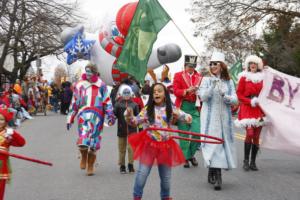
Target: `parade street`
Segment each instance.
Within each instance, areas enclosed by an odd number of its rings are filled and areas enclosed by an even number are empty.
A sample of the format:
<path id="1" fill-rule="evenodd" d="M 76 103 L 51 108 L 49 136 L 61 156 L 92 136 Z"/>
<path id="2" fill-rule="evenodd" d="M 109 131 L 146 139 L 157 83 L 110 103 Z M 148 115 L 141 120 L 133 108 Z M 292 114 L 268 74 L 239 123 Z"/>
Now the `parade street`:
<path id="1" fill-rule="evenodd" d="M 7 186 L 5 200 L 131 200 L 135 174 L 120 174 L 117 162 L 118 151 L 117 144 L 116 125 L 110 128 L 104 127 L 101 149 L 98 153 L 95 176 L 86 176 L 84 171 L 79 169 L 79 153 L 76 146 L 77 128 L 74 124 L 69 132 L 66 128 L 66 116 L 49 112 L 47 116 L 39 115 L 34 117 L 34 120 L 26 120 L 18 130 L 26 138 L 27 144 L 22 148 L 11 147 L 10 152 L 19 154 L 54 163 L 52 167 L 17 159 L 11 158 L 13 174 L 11 182 Z M 172 170 L 172 180 L 171 195 L 176 200 L 300 200 L 300 157 L 274 151 L 263 149 L 259 153 L 257 161 L 258 171 L 244 172 L 242 168 L 243 152 L 243 132 L 236 130 L 236 143 L 238 155 L 238 168 L 231 171 L 223 171 L 223 183 L 221 191 L 214 191 L 213 187 L 207 183 L 207 170 L 203 165 L 201 150 L 196 155 L 200 165 L 196 168 L 192 167 L 187 169 L 180 166 Z M 154 165 L 145 187 L 143 200 L 158 200 L 160 189 L 158 172 Z M 138 169 L 138 162 L 135 162 L 135 169 Z"/>

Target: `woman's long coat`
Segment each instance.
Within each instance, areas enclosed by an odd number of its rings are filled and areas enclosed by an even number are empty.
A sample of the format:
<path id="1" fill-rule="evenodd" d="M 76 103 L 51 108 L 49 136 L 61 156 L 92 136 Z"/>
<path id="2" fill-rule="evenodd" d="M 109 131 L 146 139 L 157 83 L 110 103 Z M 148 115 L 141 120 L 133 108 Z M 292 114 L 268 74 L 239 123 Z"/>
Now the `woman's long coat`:
<path id="1" fill-rule="evenodd" d="M 198 91 L 198 94 L 202 102 L 203 102 L 201 112 L 201 133 L 220 138 L 224 140 L 224 144 L 214 144 L 202 143 L 202 149 L 203 157 L 205 162 L 205 166 L 214 168 L 218 168 L 229 169 L 236 168 L 236 152 L 233 129 L 233 122 L 231 110 L 231 104 L 237 104 L 237 98 L 233 82 L 232 80 L 227 81 L 219 79 L 215 77 L 204 77 Z M 213 80 L 215 80 L 217 83 L 214 88 Z M 221 95 L 223 92 L 224 96 Z"/>

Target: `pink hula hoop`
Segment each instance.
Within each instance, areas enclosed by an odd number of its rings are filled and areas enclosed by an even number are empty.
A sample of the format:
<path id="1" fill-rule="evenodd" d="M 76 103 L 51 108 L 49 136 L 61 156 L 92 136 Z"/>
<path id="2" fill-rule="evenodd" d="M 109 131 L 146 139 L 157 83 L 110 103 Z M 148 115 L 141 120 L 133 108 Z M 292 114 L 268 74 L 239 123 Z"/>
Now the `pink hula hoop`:
<path id="1" fill-rule="evenodd" d="M 219 144 L 223 144 L 224 142 L 224 140 L 220 138 L 203 134 L 201 134 L 193 132 L 180 130 L 176 130 L 168 128 L 160 128 L 154 127 L 150 127 L 145 130 L 147 131 L 155 130 L 160 131 L 164 131 L 169 132 L 178 133 L 195 136 L 203 137 L 206 139 L 201 139 L 187 138 L 179 136 L 171 136 L 171 138 L 185 140 L 202 143 Z M 206 140 L 209 139 L 211 140 Z"/>

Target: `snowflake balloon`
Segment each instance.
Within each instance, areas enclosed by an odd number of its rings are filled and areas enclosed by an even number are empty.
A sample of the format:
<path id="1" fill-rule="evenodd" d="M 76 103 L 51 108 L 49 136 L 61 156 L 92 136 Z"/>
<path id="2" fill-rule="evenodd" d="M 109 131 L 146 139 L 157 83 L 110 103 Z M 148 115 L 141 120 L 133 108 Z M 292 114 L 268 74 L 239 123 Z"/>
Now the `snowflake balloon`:
<path id="1" fill-rule="evenodd" d="M 90 52 L 91 48 L 95 42 L 95 40 L 85 40 L 81 31 L 78 31 L 73 38 L 65 45 L 64 50 L 68 55 L 67 56 L 67 64 L 69 64 L 69 65 L 73 63 L 79 59 L 83 59 L 88 60 L 90 59 Z"/>

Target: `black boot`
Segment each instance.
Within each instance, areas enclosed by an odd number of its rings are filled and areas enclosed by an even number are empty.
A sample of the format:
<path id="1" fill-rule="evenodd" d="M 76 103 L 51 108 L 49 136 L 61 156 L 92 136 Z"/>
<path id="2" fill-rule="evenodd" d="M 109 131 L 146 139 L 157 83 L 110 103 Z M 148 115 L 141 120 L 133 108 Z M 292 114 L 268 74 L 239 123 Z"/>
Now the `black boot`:
<path id="1" fill-rule="evenodd" d="M 208 168 L 208 183 L 213 184 L 215 184 L 216 180 L 216 169 L 214 168 Z"/>
<path id="2" fill-rule="evenodd" d="M 129 173 L 134 173 L 135 171 L 133 164 L 128 163 L 130 164 L 128 164 L 128 169 Z"/>
<path id="3" fill-rule="evenodd" d="M 121 165 L 120 168 L 120 173 L 122 174 L 126 174 L 126 169 L 125 165 Z"/>
<path id="4" fill-rule="evenodd" d="M 220 168 L 216 168 L 216 181 L 214 185 L 214 189 L 217 190 L 221 190 L 222 180 L 221 169 Z"/>
<path id="5" fill-rule="evenodd" d="M 198 166 L 198 162 L 195 157 L 190 158 L 189 160 L 194 167 L 197 167 Z"/>
<path id="6" fill-rule="evenodd" d="M 256 165 L 256 159 L 257 153 L 259 149 L 258 145 L 252 144 L 251 159 L 250 165 L 250 169 L 254 171 L 258 171 L 258 169 Z"/>
<path id="7" fill-rule="evenodd" d="M 190 165 L 188 160 L 186 160 L 184 166 L 182 167 L 186 168 L 190 168 Z"/>
<path id="8" fill-rule="evenodd" d="M 244 146 L 244 155 L 243 168 L 245 171 L 249 171 L 250 166 L 249 165 L 249 158 L 251 147 L 252 144 L 250 143 L 246 143 L 245 141 Z"/>

